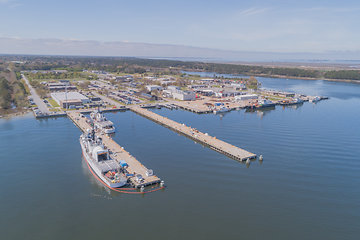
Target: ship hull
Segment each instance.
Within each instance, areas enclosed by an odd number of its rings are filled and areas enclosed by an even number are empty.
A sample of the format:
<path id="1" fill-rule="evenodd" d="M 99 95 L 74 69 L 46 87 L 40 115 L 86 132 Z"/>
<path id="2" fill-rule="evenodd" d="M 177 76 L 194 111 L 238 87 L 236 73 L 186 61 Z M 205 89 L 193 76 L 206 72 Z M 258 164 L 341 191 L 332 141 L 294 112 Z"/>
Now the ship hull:
<path id="1" fill-rule="evenodd" d="M 276 105 L 274 104 L 263 104 L 261 105 L 255 106 L 255 108 L 268 108 L 273 107 Z"/>
<path id="2" fill-rule="evenodd" d="M 227 112 L 231 111 L 228 109 L 226 110 L 214 110 L 213 112 L 214 114 L 218 114 Z"/>

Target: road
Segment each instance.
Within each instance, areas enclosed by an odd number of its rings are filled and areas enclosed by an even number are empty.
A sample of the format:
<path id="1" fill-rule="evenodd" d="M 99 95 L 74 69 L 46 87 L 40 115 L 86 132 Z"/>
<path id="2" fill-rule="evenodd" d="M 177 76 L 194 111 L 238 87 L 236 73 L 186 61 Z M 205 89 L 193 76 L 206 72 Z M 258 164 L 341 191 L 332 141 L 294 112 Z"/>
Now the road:
<path id="1" fill-rule="evenodd" d="M 38 107 L 39 110 L 43 113 L 50 114 L 50 112 L 47 106 L 39 96 L 36 92 L 34 88 L 33 88 L 24 74 L 22 74 L 22 76 L 28 86 L 30 90 L 31 96 L 33 99 L 33 100 Z"/>

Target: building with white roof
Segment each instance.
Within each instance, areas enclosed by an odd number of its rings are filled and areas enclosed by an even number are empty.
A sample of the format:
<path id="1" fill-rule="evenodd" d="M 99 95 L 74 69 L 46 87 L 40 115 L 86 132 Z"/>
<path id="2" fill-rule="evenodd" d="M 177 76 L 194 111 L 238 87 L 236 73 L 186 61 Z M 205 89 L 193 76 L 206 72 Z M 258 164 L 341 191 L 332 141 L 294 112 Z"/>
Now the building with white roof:
<path id="1" fill-rule="evenodd" d="M 164 89 L 160 86 L 156 85 L 147 85 L 146 88 L 147 90 L 151 92 L 152 91 L 157 90 L 161 90 Z"/>
<path id="2" fill-rule="evenodd" d="M 240 101 L 252 100 L 256 100 L 260 97 L 258 95 L 254 94 L 245 94 L 247 95 L 243 95 L 235 96 L 235 100 Z"/>
<path id="3" fill-rule="evenodd" d="M 55 93 L 51 93 L 51 96 L 61 107 L 66 108 L 70 106 L 78 106 L 83 105 L 87 103 L 90 103 L 91 101 L 89 98 L 83 95 L 78 92 L 53 92 Z"/>

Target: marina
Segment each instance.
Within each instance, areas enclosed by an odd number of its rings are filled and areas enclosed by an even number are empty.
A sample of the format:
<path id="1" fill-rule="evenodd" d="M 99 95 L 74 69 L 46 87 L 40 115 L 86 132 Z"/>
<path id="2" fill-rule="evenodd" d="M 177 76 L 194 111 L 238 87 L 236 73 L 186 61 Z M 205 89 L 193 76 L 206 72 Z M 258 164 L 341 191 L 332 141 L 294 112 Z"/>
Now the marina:
<path id="1" fill-rule="evenodd" d="M 1 240 L 127 239 L 181 240 L 185 239 L 228 240 L 305 240 L 358 240 L 360 235 L 360 123 L 360 36 L 356 30 L 360 21 L 360 1 L 279 1 L 180 1 L 44 1 L 0 0 L 0 11 L 4 23 L 0 38 L 0 214 Z"/>
<path id="2" fill-rule="evenodd" d="M 127 165 L 128 179 L 129 183 L 136 188 L 140 188 L 156 184 L 161 183 L 160 178 L 153 174 L 152 170 L 147 168 L 141 163 L 133 156 L 122 147 L 115 142 L 112 138 L 102 133 L 102 142 L 105 147 L 109 150 L 111 158 L 120 163 L 125 161 Z M 75 125 L 79 127 L 82 132 L 87 132 L 87 130 L 92 128 L 90 124 L 87 122 L 86 118 L 81 115 L 81 113 L 75 112 L 68 112 L 68 117 L 73 121 Z"/>
<path id="3" fill-rule="evenodd" d="M 359 191 L 354 191 L 359 184 L 359 136 L 353 132 L 359 131 L 358 117 L 360 104 L 359 85 L 345 83 L 317 82 L 305 80 L 295 80 L 288 83 L 286 91 L 298 91 L 313 96 L 330 96 L 329 101 L 321 101 L 315 104 L 305 102 L 296 109 L 279 106 L 263 115 L 249 113 L 244 109 L 227 113 L 223 119 L 213 113 L 200 115 L 188 111 L 163 109 L 148 109 L 158 114 L 208 133 L 234 145 L 264 156 L 264 162 L 254 161 L 249 167 L 200 145 L 178 133 L 172 131 L 131 111 L 108 112 L 104 115 L 115 124 L 117 132 L 112 138 L 147 167 L 153 169 L 156 175 L 166 182 L 166 191 L 158 191 L 154 194 L 125 195 L 104 187 L 92 174 L 82 156 L 79 138 L 81 133 L 74 123 L 66 117 L 36 119 L 30 114 L 10 119 L 0 119 L 0 153 L 3 165 L 0 183 L 4 193 L 1 199 L 3 221 L 1 227 L 5 239 L 34 239 L 103 238 L 104 232 L 100 228 L 110 232 L 107 237 L 134 238 L 134 232 L 137 238 L 182 239 L 191 234 L 192 238 L 199 238 L 218 239 L 226 237 L 230 239 L 269 239 L 355 239 L 359 234 L 358 223 L 360 219 L 358 208 Z M 282 89 L 285 80 L 271 79 L 264 83 L 264 87 Z M 193 226 L 191 233 L 175 235 L 176 231 Z M 224 223 L 221 228 L 213 218 L 215 214 Z M 272 219 L 272 221 L 261 221 L 261 230 L 259 230 L 259 219 Z M 239 228 L 232 236 L 226 234 Z M 138 231 L 140 225 L 145 229 L 142 233 Z M 38 221 L 33 221 L 35 210 Z M 154 224 L 146 224 L 151 220 Z"/>
<path id="4" fill-rule="evenodd" d="M 211 136 L 206 133 L 203 133 L 194 128 L 192 128 L 183 124 L 178 123 L 172 120 L 140 107 L 131 107 L 130 110 L 157 123 L 158 123 L 170 129 L 186 136 L 208 147 L 229 157 L 241 161 L 247 161 L 251 159 L 256 159 L 256 154 L 247 151 L 230 144 Z"/>

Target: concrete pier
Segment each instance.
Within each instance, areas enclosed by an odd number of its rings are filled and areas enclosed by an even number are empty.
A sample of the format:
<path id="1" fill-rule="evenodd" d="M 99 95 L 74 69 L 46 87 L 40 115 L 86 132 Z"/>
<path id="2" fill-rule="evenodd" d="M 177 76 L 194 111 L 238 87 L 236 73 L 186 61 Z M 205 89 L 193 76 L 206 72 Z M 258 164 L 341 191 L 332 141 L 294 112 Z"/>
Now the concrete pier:
<path id="1" fill-rule="evenodd" d="M 193 128 L 187 126 L 183 124 L 181 124 L 152 112 L 137 106 L 133 106 L 135 107 L 130 107 L 130 110 L 157 123 L 158 123 L 170 129 L 186 136 L 214 150 L 234 159 L 241 161 L 245 161 L 248 159 L 255 159 L 257 155 L 252 153 L 230 144 L 216 138 L 208 135 L 207 133 L 203 133 Z"/>
<path id="2" fill-rule="evenodd" d="M 38 118 L 47 118 L 58 117 L 67 116 L 67 113 L 70 112 L 82 113 L 85 114 L 90 113 L 95 110 L 97 109 L 95 108 L 91 109 L 86 109 L 72 110 L 57 112 L 51 112 L 48 114 L 37 114 L 34 112 L 35 117 Z M 102 108 L 101 111 L 104 112 L 111 112 L 124 111 L 129 110 L 129 108 L 125 106 L 121 106 L 123 107 L 111 108 Z"/>
<path id="3" fill-rule="evenodd" d="M 121 160 L 125 161 L 128 165 L 127 171 L 131 174 L 142 174 L 143 180 L 140 184 L 135 177 L 129 177 L 129 181 L 134 187 L 139 188 L 159 183 L 161 182 L 160 178 L 155 175 L 148 176 L 149 169 L 147 168 L 128 152 L 122 147 L 114 141 L 111 137 L 101 134 L 102 136 L 103 144 L 110 150 L 110 154 L 111 158 L 119 162 Z M 81 117 L 81 113 L 77 112 L 67 112 L 68 117 L 73 121 L 76 126 L 77 126 L 84 132 L 91 128 L 90 124 L 87 122 L 85 117 Z"/>

